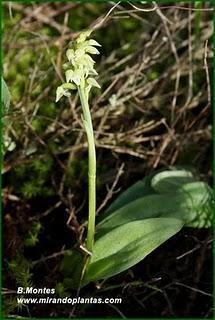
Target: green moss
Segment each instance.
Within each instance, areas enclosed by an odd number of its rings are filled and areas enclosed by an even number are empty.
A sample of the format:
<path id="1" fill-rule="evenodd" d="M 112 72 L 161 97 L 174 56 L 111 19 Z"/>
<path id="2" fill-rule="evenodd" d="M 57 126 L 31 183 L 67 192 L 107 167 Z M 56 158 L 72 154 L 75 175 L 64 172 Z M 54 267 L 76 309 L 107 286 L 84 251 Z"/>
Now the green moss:
<path id="1" fill-rule="evenodd" d="M 22 288 L 30 287 L 33 285 L 31 280 L 32 276 L 31 271 L 30 273 L 31 265 L 27 259 L 19 252 L 15 258 L 8 263 L 8 272 L 11 279 L 15 282 L 17 288 L 18 287 L 24 287 Z M 10 314 L 16 310 L 20 310 L 21 311 L 24 306 L 25 305 L 18 304 L 17 301 L 17 297 L 16 297 L 9 295 L 5 295 L 3 298 L 3 310 L 2 310 L 5 317 Z"/>
<path id="2" fill-rule="evenodd" d="M 10 85 L 12 97 L 12 101 L 17 102 L 15 101 L 19 101 L 23 98 L 23 94 L 25 89 L 25 77 L 22 75 L 18 73 L 16 75 L 15 81 L 13 81 L 13 85 L 11 87 Z"/>
<path id="3" fill-rule="evenodd" d="M 44 103 L 43 105 L 42 103 L 38 113 L 40 115 L 50 117 L 55 117 L 58 111 L 57 107 L 56 109 L 56 104 L 52 103 Z"/>
<path id="4" fill-rule="evenodd" d="M 5 31 L 8 30 L 10 30 L 11 27 L 15 27 L 13 26 L 20 21 L 23 17 L 22 13 L 14 11 L 13 12 L 12 17 L 10 17 L 9 12 L 10 11 L 6 9 L 3 13 L 3 17 L 2 22 L 4 22 L 4 25 L 2 26 Z"/>
<path id="5" fill-rule="evenodd" d="M 9 296 L 10 297 L 5 296 L 4 298 L 3 296 L 3 317 L 5 317 L 1 319 L 4 319 L 14 312 L 19 306 L 20 309 L 20 305 L 17 304 L 17 297 Z"/>
<path id="6" fill-rule="evenodd" d="M 24 243 L 26 247 L 32 247 L 36 245 L 39 240 L 38 238 L 42 227 L 41 223 L 38 221 L 34 221 L 32 225 L 25 239 Z"/>
<path id="7" fill-rule="evenodd" d="M 41 190 L 43 186 L 43 182 L 42 184 L 41 181 L 36 180 L 38 181 L 31 181 L 24 183 L 20 190 L 26 200 L 27 199 L 33 198 L 35 197 L 41 193 Z"/>
<path id="8" fill-rule="evenodd" d="M 46 119 L 42 119 L 38 117 L 34 119 L 33 119 L 31 123 L 32 126 L 38 134 L 40 134 L 44 133 L 44 132 L 49 124 L 49 121 Z"/>
<path id="9" fill-rule="evenodd" d="M 43 35 L 48 35 L 46 36 L 52 35 L 52 30 L 48 27 L 44 27 L 42 28 L 40 33 Z"/>
<path id="10" fill-rule="evenodd" d="M 11 64 L 8 71 L 7 78 L 15 78 L 17 74 L 17 66 L 13 64 Z"/>
<path id="11" fill-rule="evenodd" d="M 42 91 L 42 87 L 41 84 L 37 84 L 34 88 L 31 93 L 31 97 L 32 99 L 37 97 Z"/>
<path id="12" fill-rule="evenodd" d="M 65 184 L 67 186 L 71 186 L 71 184 L 79 178 L 83 177 L 87 177 L 88 173 L 88 162 L 87 158 L 82 160 L 80 159 L 75 159 L 70 162 L 69 169 L 67 173 Z"/>
<path id="13" fill-rule="evenodd" d="M 85 6 L 79 6 L 78 10 L 71 10 L 70 13 L 68 24 L 69 27 L 73 29 L 71 30 L 79 31 L 85 28 L 88 28 L 89 24 L 90 25 L 93 18 L 93 17 L 97 18 L 99 14 L 101 14 L 104 5 L 100 4 L 99 6 L 95 4 L 91 3 L 86 3 Z M 59 17 L 59 22 L 62 23 L 63 23 L 63 16 Z"/>
<path id="14" fill-rule="evenodd" d="M 30 268 L 30 264 L 22 255 L 18 255 L 16 259 L 11 260 L 9 263 L 9 272 L 12 279 L 16 281 L 17 286 L 21 286 L 25 288 L 29 286 L 32 286 Z"/>
<path id="15" fill-rule="evenodd" d="M 124 19 L 121 24 L 121 27 L 126 30 L 129 31 L 135 31 L 137 28 L 138 26 L 139 28 L 140 24 L 137 20 L 133 19 Z"/>
<path id="16" fill-rule="evenodd" d="M 32 50 L 22 50 L 21 60 L 20 58 L 19 63 L 19 68 L 22 69 L 28 68 L 32 63 L 35 60 L 33 52 L 30 51 Z"/>
<path id="17" fill-rule="evenodd" d="M 159 74 L 157 71 L 151 71 L 150 73 L 149 71 L 148 78 L 150 80 L 156 80 L 158 78 Z"/>
<path id="18" fill-rule="evenodd" d="M 14 188 L 26 199 L 34 198 L 39 195 L 44 197 L 51 196 L 55 193 L 53 189 L 50 180 L 50 176 L 53 169 L 53 159 L 48 155 L 44 155 L 43 157 L 35 159 L 28 163 L 26 163 L 16 167 L 10 177 L 11 181 L 13 181 Z"/>

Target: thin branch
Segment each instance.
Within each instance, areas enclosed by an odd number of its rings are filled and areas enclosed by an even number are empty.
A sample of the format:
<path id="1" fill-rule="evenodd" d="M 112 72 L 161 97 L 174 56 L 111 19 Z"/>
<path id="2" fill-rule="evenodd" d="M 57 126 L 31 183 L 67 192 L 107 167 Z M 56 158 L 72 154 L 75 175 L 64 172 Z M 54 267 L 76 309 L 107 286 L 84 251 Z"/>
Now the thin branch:
<path id="1" fill-rule="evenodd" d="M 198 289 L 194 287 L 192 287 L 188 285 L 182 284 L 184 283 L 174 282 L 173 284 L 184 287 L 193 291 L 197 293 L 200 293 L 209 297 L 213 297 L 213 295 Z"/>
<path id="2" fill-rule="evenodd" d="M 119 180 L 119 179 L 123 173 L 124 163 L 122 163 L 118 171 L 115 179 L 105 198 L 97 210 L 97 214 L 105 207 L 107 203 L 112 197 L 114 193 L 115 188 Z"/>
<path id="3" fill-rule="evenodd" d="M 32 262 L 32 266 L 34 266 L 38 264 L 43 263 L 51 259 L 53 259 L 66 254 L 67 253 L 68 253 L 72 250 L 68 249 L 66 250 L 62 250 L 59 252 L 54 253 L 45 257 L 41 257 L 41 258 Z"/>
<path id="4" fill-rule="evenodd" d="M 138 11 L 147 12 L 151 12 L 156 10 L 156 6 L 153 2 L 154 6 L 153 8 L 145 9 L 135 6 L 134 4 L 128 1 L 129 4 Z"/>

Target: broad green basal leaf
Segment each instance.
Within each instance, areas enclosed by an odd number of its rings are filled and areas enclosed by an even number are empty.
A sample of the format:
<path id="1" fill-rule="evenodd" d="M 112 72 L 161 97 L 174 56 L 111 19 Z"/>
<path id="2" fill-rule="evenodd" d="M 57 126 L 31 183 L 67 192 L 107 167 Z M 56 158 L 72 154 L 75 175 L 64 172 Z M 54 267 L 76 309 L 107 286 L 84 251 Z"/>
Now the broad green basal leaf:
<path id="1" fill-rule="evenodd" d="M 150 219 L 130 222 L 112 230 L 112 231 L 108 233 L 95 242 L 93 254 L 85 274 L 84 281 L 85 284 L 91 281 L 108 278 L 117 274 L 131 267 L 136 264 L 164 242 L 178 232 L 183 227 L 183 223 L 181 220 L 172 218 L 156 218 Z"/>
<path id="2" fill-rule="evenodd" d="M 137 200 L 130 202 L 126 205 L 120 208 L 106 216 L 102 221 L 97 224 L 96 229 L 96 238 L 100 237 L 114 228 L 124 224 L 132 221 L 145 219 L 158 217 L 165 213 L 171 213 L 173 210 L 173 203 L 176 202 L 172 198 L 168 199 L 164 196 L 155 194 L 153 195 L 147 195 L 137 199 Z M 180 206 L 180 201 L 176 204 Z"/>
<path id="3" fill-rule="evenodd" d="M 168 169 L 170 170 L 159 170 L 147 176 L 142 180 L 137 182 L 119 195 L 107 209 L 103 215 L 104 218 L 110 213 L 131 202 L 146 195 L 152 194 L 165 193 L 171 193 L 175 191 L 184 184 L 190 182 L 194 182 L 196 179 L 190 171 L 186 170 L 174 170 Z"/>
<path id="4" fill-rule="evenodd" d="M 199 222 L 201 227 L 209 227 L 211 222 L 212 209 L 209 213 L 209 209 L 212 205 L 212 200 L 210 187 L 206 183 L 200 182 L 193 182 L 180 187 L 177 192 L 164 194 L 153 194 L 144 196 L 133 201 L 109 214 L 96 225 L 96 237 L 99 238 L 114 228 L 131 221 L 159 217 L 171 217 L 181 219 L 188 226 L 197 226 Z M 202 217 L 208 218 L 204 224 L 199 212 L 202 212 Z M 192 221 L 196 223 L 191 223 Z"/>
<path id="5" fill-rule="evenodd" d="M 171 193 L 176 190 L 180 187 L 187 183 L 193 182 L 197 180 L 196 179 L 193 174 L 193 173 L 187 170 L 166 170 L 158 173 L 153 176 L 151 180 L 151 185 L 154 190 L 159 193 Z"/>

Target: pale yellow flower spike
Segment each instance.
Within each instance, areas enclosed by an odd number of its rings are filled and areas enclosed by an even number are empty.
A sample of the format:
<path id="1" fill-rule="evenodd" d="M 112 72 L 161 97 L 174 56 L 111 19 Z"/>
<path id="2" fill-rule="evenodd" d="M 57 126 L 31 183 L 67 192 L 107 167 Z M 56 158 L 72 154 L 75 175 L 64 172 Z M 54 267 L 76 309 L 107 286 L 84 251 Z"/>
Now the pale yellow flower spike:
<path id="1" fill-rule="evenodd" d="M 56 91 L 56 102 L 59 101 L 62 96 L 69 96 L 70 94 L 69 90 L 79 89 L 77 88 L 82 84 L 86 88 L 87 94 L 91 90 L 92 86 L 99 88 L 101 87 L 93 77 L 97 75 L 97 73 L 94 67 L 95 62 L 90 55 L 100 54 L 97 48 L 101 46 L 96 40 L 92 39 L 87 40 L 93 30 L 88 30 L 83 32 L 78 36 L 77 40 L 71 43 L 71 48 L 67 48 L 66 55 L 68 62 L 64 64 L 66 83 L 73 85 L 65 88 L 65 83 L 58 87 Z"/>
<path id="2" fill-rule="evenodd" d="M 90 256 L 93 250 L 95 229 L 96 203 L 96 154 L 94 136 L 93 128 L 89 105 L 88 101 L 89 97 L 89 93 L 92 87 L 100 88 L 100 86 L 94 77 L 98 74 L 94 68 L 95 62 L 90 55 L 96 55 L 100 53 L 97 48 L 101 45 L 94 39 L 87 39 L 93 31 L 89 30 L 81 33 L 76 40 L 69 43 L 69 47 L 66 52 L 66 55 L 68 62 L 62 65 L 65 73 L 66 82 L 57 88 L 56 93 L 56 102 L 59 101 L 62 96 L 69 96 L 71 90 L 77 90 L 79 95 L 82 108 L 82 122 L 87 136 L 88 146 L 88 198 L 89 202 L 88 209 L 88 226 L 86 243 L 87 253 L 88 251 Z"/>

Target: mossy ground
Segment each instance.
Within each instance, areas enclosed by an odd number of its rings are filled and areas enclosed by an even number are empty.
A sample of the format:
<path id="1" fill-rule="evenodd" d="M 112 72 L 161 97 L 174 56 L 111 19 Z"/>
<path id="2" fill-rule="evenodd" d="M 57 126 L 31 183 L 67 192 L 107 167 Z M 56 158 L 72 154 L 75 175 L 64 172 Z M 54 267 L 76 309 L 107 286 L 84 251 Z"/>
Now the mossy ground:
<path id="1" fill-rule="evenodd" d="M 212 11 L 192 11 L 176 8 L 170 3 L 168 8 L 160 8 L 164 16 L 159 16 L 156 11 L 148 12 L 139 11 L 127 3 L 121 2 L 99 26 L 99 22 L 114 5 L 111 3 L 93 3 L 63 2 L 22 4 L 17 2 L 4 2 L 4 35 L 3 39 L 4 77 L 11 91 L 12 99 L 10 110 L 4 117 L 4 136 L 9 137 L 15 146 L 12 151 L 6 149 L 4 157 L 3 191 L 4 209 L 4 287 L 5 315 L 10 316 L 41 317 L 123 317 L 191 317 L 210 317 L 212 313 L 212 284 L 211 231 L 187 229 L 181 232 L 132 269 L 98 285 L 91 284 L 82 291 L 81 296 L 123 297 L 123 305 L 78 305 L 71 315 L 71 306 L 49 305 L 17 306 L 14 292 L 18 286 L 55 287 L 61 282 L 63 276 L 59 270 L 63 251 L 80 240 L 87 217 L 87 147 L 85 135 L 80 124 L 80 103 L 77 96 L 55 103 L 55 91 L 60 82 L 61 66 L 65 59 L 66 44 L 75 37 L 80 30 L 91 27 L 95 28 L 94 37 L 102 45 L 101 54 L 97 59 L 97 69 L 102 90 L 95 90 L 91 97 L 91 106 L 97 146 L 97 199 L 98 207 L 102 204 L 107 194 L 107 188 L 113 184 L 120 166 L 124 162 L 124 172 L 120 177 L 115 191 L 124 190 L 133 183 L 156 169 L 172 165 L 195 168 L 201 175 L 203 180 L 212 182 L 211 161 L 211 130 L 210 89 L 207 76 L 211 78 L 212 51 L 211 47 L 212 27 Z M 210 2 L 202 4 L 199 8 L 210 9 Z M 189 8 L 188 4 L 178 2 L 177 7 Z M 136 3 L 141 8 L 153 6 Z"/>

